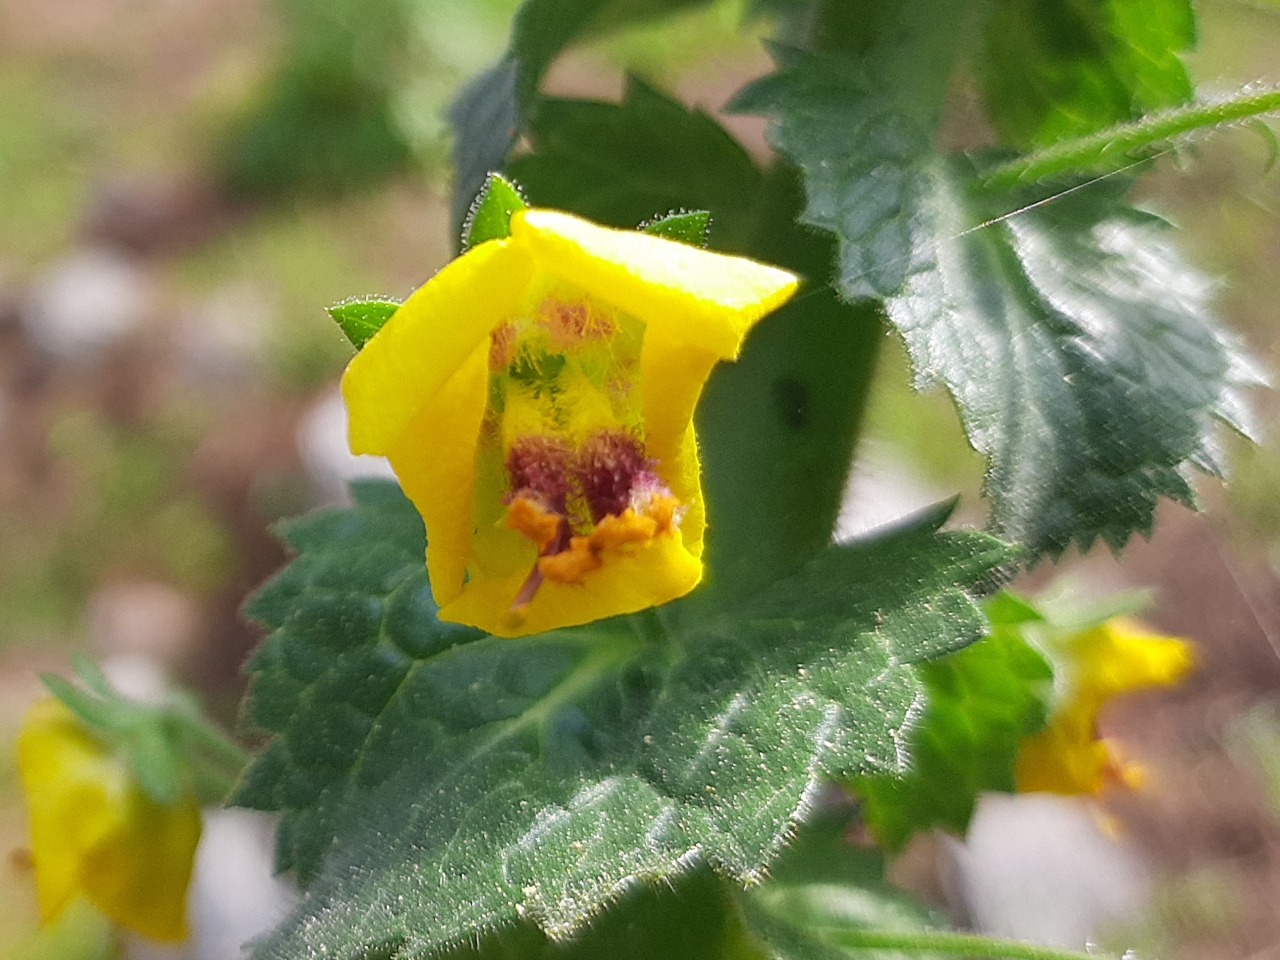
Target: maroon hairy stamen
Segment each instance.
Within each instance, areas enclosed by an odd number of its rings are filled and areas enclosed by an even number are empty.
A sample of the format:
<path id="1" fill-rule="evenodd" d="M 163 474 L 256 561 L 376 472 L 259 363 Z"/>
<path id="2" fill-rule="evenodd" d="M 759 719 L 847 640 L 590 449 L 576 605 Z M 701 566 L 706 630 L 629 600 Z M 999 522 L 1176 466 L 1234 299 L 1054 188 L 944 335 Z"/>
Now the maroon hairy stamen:
<path id="1" fill-rule="evenodd" d="M 567 442 L 558 438 L 545 436 L 519 438 L 511 447 L 506 462 L 512 498 L 521 493 L 534 495 L 548 510 L 561 514 L 567 513 L 567 503 L 571 490 L 570 464 L 573 458 L 572 450 Z"/>
<path id="2" fill-rule="evenodd" d="M 573 476 L 595 523 L 599 523 L 605 516 L 620 516 L 629 504 L 636 481 L 651 471 L 653 464 L 648 458 L 642 441 L 632 433 L 624 431 L 605 431 L 589 437 L 582 446 L 573 462 Z"/>

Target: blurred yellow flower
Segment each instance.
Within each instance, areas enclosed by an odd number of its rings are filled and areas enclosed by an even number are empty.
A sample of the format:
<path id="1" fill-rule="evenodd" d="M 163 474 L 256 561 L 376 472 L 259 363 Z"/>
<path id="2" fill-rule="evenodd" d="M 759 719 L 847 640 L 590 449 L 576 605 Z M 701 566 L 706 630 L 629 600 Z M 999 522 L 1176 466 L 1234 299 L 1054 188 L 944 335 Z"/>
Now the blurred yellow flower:
<path id="1" fill-rule="evenodd" d="M 643 609 L 681 597 L 699 583 L 705 522 L 692 414 L 706 380 L 717 361 L 735 358 L 751 325 L 792 296 L 798 279 L 781 270 L 642 233 L 608 229 L 560 212 L 532 209 L 514 213 L 509 237 L 480 244 L 441 270 L 409 299 L 351 362 L 343 379 L 353 453 L 385 455 L 426 523 L 427 565 L 441 618 L 472 625 L 504 637 L 533 633 Z"/>
<path id="2" fill-rule="evenodd" d="M 1021 743 L 1016 768 L 1017 789 L 1021 792 L 1049 792 L 1061 794 L 1097 794 L 1110 783 L 1134 787 L 1141 783 L 1141 770 L 1123 760 L 1113 744 L 1099 736 L 1098 716 L 1110 700 L 1133 691 L 1177 684 L 1193 666 L 1192 646 L 1186 641 L 1149 632 L 1140 623 L 1124 618 L 1113 618 L 1096 627 L 1064 638 L 1055 658 L 1062 673 L 1059 698 L 1046 728 Z"/>
<path id="3" fill-rule="evenodd" d="M 185 898 L 201 826 L 199 806 L 193 794 L 170 806 L 158 803 L 141 790 L 124 756 L 100 738 L 60 701 L 51 697 L 39 701 L 27 712 L 18 739 L 18 764 L 30 818 L 32 851 L 40 910 L 45 923 L 54 922 L 73 901 L 83 897 L 114 922 L 158 941 L 179 941 L 187 937 Z"/>

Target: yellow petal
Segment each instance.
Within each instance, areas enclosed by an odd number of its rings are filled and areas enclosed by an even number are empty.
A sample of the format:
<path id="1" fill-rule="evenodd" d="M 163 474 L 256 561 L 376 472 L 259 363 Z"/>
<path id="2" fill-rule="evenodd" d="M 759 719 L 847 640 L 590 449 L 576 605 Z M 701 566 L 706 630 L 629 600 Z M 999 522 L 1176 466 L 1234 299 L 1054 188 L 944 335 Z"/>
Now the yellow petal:
<path id="1" fill-rule="evenodd" d="M 412 296 L 350 364 L 343 380 L 353 452 L 386 454 L 428 528 L 428 569 L 442 619 L 472 624 L 503 636 L 524 635 L 642 609 L 683 595 L 699 582 L 705 520 L 692 415 L 714 363 L 736 355 L 750 326 L 794 293 L 798 280 L 781 270 L 642 234 L 600 227 L 566 214 L 536 210 L 514 214 L 511 238 L 481 245 L 444 269 Z M 556 558 L 561 550 L 540 558 L 537 545 L 505 522 L 509 479 L 504 459 L 514 440 L 547 431 L 577 444 L 605 429 L 635 430 L 679 510 L 651 542 L 592 541 L 581 556 Z M 576 367 L 559 374 L 554 395 L 505 387 L 501 419 L 487 426 L 490 334 L 539 318 L 550 297 L 557 303 L 594 302 L 604 320 L 590 330 L 623 330 L 632 366 L 639 350 L 639 382 L 624 383 L 619 395 Z M 537 587 L 517 618 L 512 608 L 535 567 L 561 570 Z M 617 360 L 613 342 L 591 361 Z M 619 413 L 617 396 L 637 397 L 638 403 Z M 563 331 L 553 325 L 547 335 L 554 346 Z"/>
<path id="2" fill-rule="evenodd" d="M 422 515 L 427 532 L 427 564 L 434 597 L 440 606 L 449 603 L 461 591 L 471 553 L 474 526 L 473 513 L 476 458 L 488 389 L 488 342 L 478 346 L 440 390 L 422 408 L 415 419 L 388 450 L 389 459 L 405 493 Z"/>
<path id="3" fill-rule="evenodd" d="M 186 892 L 200 830 L 199 808 L 192 798 L 169 807 L 154 803 L 133 780 L 125 760 L 90 732 L 61 702 L 51 698 L 37 702 L 25 718 L 18 742 L 18 762 L 30 817 L 32 846 L 38 898 L 45 923 L 52 922 L 75 900 L 82 896 L 118 924 L 158 940 L 176 941 L 186 937 L 185 903 Z"/>
<path id="4" fill-rule="evenodd" d="M 512 241 L 529 252 L 538 264 L 646 323 L 646 333 L 660 329 L 684 343 L 697 346 L 725 360 L 736 357 L 746 333 L 755 322 L 787 300 L 797 289 L 798 279 L 790 273 L 743 258 L 724 255 L 635 231 L 609 229 L 561 212 L 533 208 L 512 215 Z"/>
<path id="5" fill-rule="evenodd" d="M 668 327 L 647 328 L 641 354 L 641 398 L 647 448 L 650 455 L 661 464 L 679 472 L 679 467 L 674 466 L 686 442 L 685 434 L 693 419 L 694 411 L 706 382 L 719 357 L 711 351 L 690 345 L 674 336 Z"/>
<path id="6" fill-rule="evenodd" d="M 1069 795 L 1099 793 L 1110 784 L 1131 784 L 1139 781 L 1139 767 L 1124 761 L 1098 730 L 1100 714 L 1112 700 L 1129 692 L 1178 683 L 1194 665 L 1192 647 L 1186 641 L 1149 632 L 1135 621 L 1115 617 L 1094 628 L 1066 638 L 1057 649 L 1058 668 L 1063 674 L 1062 692 L 1045 729 L 1022 741 L 1014 773 L 1019 792 L 1043 791 Z"/>
<path id="7" fill-rule="evenodd" d="M 518 304 L 532 276 L 532 264 L 525 252 L 507 240 L 497 240 L 479 245 L 449 264 L 416 291 L 352 360 L 343 376 L 342 387 L 348 410 L 350 447 L 354 453 L 386 455 L 432 398 Z"/>
<path id="8" fill-rule="evenodd" d="M 662 536 L 632 553 L 608 552 L 601 567 L 586 576 L 581 584 L 544 582 L 520 617 L 512 616 L 511 605 L 529 572 L 528 567 L 503 577 L 473 577 L 457 599 L 440 610 L 440 618 L 474 626 L 498 636 L 513 637 L 547 631 L 632 612 L 671 601 L 689 592 L 701 579 L 702 563 L 687 551 L 678 537 Z"/>
<path id="9" fill-rule="evenodd" d="M 1114 697 L 1133 691 L 1176 684 L 1186 676 L 1194 665 L 1193 647 L 1184 640 L 1153 633 L 1136 621 L 1125 618 L 1113 618 L 1095 629 L 1084 633 L 1074 639 L 1067 652 L 1073 674 L 1072 683 L 1076 698 L 1087 699 L 1100 707 Z"/>
<path id="10" fill-rule="evenodd" d="M 194 800 L 172 805 L 160 805 L 135 786 L 125 797 L 125 812 L 119 828 L 84 853 L 82 873 L 84 888 L 90 900 L 115 921 L 143 935 L 159 941 L 174 942 L 187 939 L 186 894 L 201 829 L 200 811 Z"/>

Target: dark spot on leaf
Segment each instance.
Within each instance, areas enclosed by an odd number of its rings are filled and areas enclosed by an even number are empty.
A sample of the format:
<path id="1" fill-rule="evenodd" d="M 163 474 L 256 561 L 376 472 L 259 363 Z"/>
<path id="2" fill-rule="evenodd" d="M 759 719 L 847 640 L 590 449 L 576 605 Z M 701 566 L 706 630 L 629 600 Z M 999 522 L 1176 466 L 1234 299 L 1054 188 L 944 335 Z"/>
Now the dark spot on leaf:
<path id="1" fill-rule="evenodd" d="M 778 413 L 783 423 L 794 429 L 802 429 L 808 426 L 811 420 L 810 398 L 808 389 L 802 381 L 793 377 L 781 377 L 773 383 L 773 394 Z"/>

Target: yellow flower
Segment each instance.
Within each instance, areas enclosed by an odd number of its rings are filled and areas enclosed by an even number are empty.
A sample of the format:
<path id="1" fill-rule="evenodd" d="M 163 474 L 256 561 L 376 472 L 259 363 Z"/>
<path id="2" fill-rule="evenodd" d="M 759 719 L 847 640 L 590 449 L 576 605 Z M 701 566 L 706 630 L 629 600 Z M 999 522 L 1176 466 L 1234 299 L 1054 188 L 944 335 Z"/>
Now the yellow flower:
<path id="1" fill-rule="evenodd" d="M 147 795 L 137 783 L 125 758 L 86 727 L 72 711 L 54 697 L 38 701 L 26 715 L 18 740 L 18 763 L 30 817 L 33 861 L 40 909 L 45 923 L 54 922 L 70 904 L 83 896 L 114 922 L 159 941 L 180 941 L 187 936 L 185 907 L 186 893 L 201 827 L 199 805 L 191 794 L 174 805 L 161 805 Z"/>
<path id="2" fill-rule="evenodd" d="M 1068 637 L 1062 642 L 1059 670 L 1063 671 L 1062 693 L 1045 729 L 1022 742 L 1016 764 L 1017 789 L 1021 792 L 1050 792 L 1070 795 L 1099 793 L 1109 782 L 1134 787 L 1142 781 L 1139 767 L 1124 761 L 1111 743 L 1099 736 L 1098 715 L 1111 699 L 1121 695 L 1146 688 L 1176 685 L 1193 666 L 1192 648 L 1187 641 L 1151 633 L 1134 621 L 1115 617 L 1092 629 Z"/>
<path id="3" fill-rule="evenodd" d="M 511 637 L 644 609 L 683 596 L 699 582 L 705 522 L 692 414 L 704 384 L 716 362 L 735 358 L 751 325 L 792 296 L 798 280 L 784 271 L 641 233 L 608 229 L 560 212 L 532 209 L 514 213 L 509 237 L 480 244 L 441 270 L 409 299 L 351 362 L 343 379 L 354 453 L 386 455 L 428 529 L 427 565 L 441 618 Z"/>

